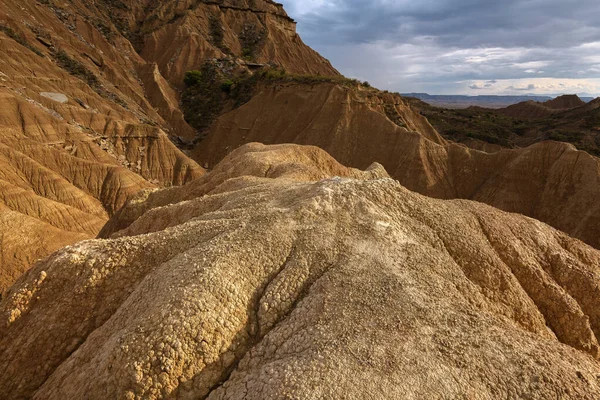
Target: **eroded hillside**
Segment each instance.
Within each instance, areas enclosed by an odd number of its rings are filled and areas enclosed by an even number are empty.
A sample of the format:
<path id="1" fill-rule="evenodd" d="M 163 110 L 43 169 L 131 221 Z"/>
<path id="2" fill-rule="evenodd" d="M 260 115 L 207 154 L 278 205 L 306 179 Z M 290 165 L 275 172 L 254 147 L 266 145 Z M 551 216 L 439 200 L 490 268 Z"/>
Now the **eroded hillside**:
<path id="1" fill-rule="evenodd" d="M 432 398 L 440 396 L 463 398 L 568 398 L 595 399 L 600 390 L 598 357 L 600 252 L 540 222 L 474 202 L 436 200 L 413 193 L 388 177 L 379 164 L 365 172 L 344 168 L 317 147 L 250 145 L 235 150 L 208 174 L 184 187 L 145 192 L 114 217 L 104 234 L 111 239 L 84 242 L 59 251 L 23 276 L 0 303 L 0 397 L 7 398 L 61 399 L 68 398 L 201 398 L 216 399 L 315 398 Z"/>
<path id="2" fill-rule="evenodd" d="M 0 0 L 0 157 L 0 292 L 36 260 L 67 244 L 95 236 L 110 216 L 123 205 L 127 198 L 142 189 L 183 184 L 201 176 L 205 171 L 172 144 L 193 141 L 198 132 L 186 123 L 179 105 L 184 72 L 199 66 L 212 57 L 228 58 L 242 69 L 268 62 L 301 73 L 338 75 L 329 63 L 303 44 L 295 32 L 295 24 L 278 4 L 268 1 L 103 1 L 93 2 L 74 0 L 22 1 Z"/>
<path id="3" fill-rule="evenodd" d="M 486 203 L 506 211 L 521 213 L 545 222 L 600 249 L 600 160 L 585 152 L 578 151 L 570 144 L 548 141 L 520 149 L 507 149 L 490 153 L 475 150 L 444 140 L 421 114 L 414 110 L 408 101 L 396 95 L 383 93 L 371 88 L 326 82 L 303 83 L 289 82 L 272 82 L 261 87 L 250 101 L 217 119 L 191 154 L 202 165 L 211 168 L 230 152 L 245 143 L 256 141 L 268 144 L 283 143 L 294 143 L 319 146 L 327 151 L 341 163 L 358 168 L 364 168 L 376 161 L 382 164 L 392 177 L 411 190 L 430 196 L 447 199 L 456 198 L 470 199 Z"/>
<path id="4" fill-rule="evenodd" d="M 341 76 L 325 59 L 303 44 L 282 6 L 270 0 L 0 0 L 0 313 L 0 399 L 124 399 L 413 398 L 571 398 L 596 400 L 600 391 L 600 160 L 568 144 L 548 141 L 510 150 L 489 142 L 481 152 L 447 140 L 408 99 Z M 520 110 L 543 110 L 544 120 L 567 115 L 576 127 L 596 123 L 597 101 L 580 107 L 573 97 Z M 494 114 L 505 121 L 515 116 Z"/>

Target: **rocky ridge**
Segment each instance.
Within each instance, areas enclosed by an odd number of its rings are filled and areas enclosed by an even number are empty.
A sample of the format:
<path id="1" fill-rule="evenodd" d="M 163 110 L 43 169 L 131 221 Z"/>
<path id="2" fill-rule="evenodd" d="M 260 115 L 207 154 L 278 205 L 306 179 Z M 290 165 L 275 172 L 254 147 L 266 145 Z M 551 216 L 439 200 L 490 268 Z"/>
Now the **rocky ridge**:
<path id="1" fill-rule="evenodd" d="M 254 64 L 273 63 L 301 73 L 338 74 L 327 61 L 303 44 L 295 32 L 295 24 L 277 3 L 263 0 L 247 2 L 233 1 L 104 1 L 92 2 L 76 0 L 20 1 L 0 0 L 0 90 L 0 176 L 2 212 L 0 227 L 0 292 L 36 260 L 67 244 L 95 236 L 110 216 L 123 205 L 127 198 L 142 189 L 183 184 L 201 176 L 205 171 L 172 144 L 192 140 L 198 133 L 184 121 L 179 102 L 183 73 L 214 57 L 227 58 L 247 69 Z M 22 227 L 27 227 L 30 235 L 25 238 Z"/>
<path id="2" fill-rule="evenodd" d="M 549 141 L 538 143 L 522 149 L 504 149 L 491 153 L 474 150 L 463 145 L 446 141 L 409 102 L 399 96 L 363 87 L 346 86 L 333 83 L 275 83 L 263 86 L 249 102 L 217 119 L 210 128 L 206 136 L 192 152 L 192 157 L 202 165 L 211 168 L 230 152 L 245 143 L 257 141 L 267 144 L 292 143 L 317 146 L 325 150 L 341 163 L 357 168 L 365 168 L 376 161 L 382 164 L 393 178 L 409 189 L 432 197 L 448 199 L 459 198 L 481 201 L 506 211 L 520 213 L 543 221 L 600 249 L 600 202 L 600 160 L 585 152 L 576 150 L 571 144 Z"/>
<path id="3" fill-rule="evenodd" d="M 318 148 L 248 144 L 229 155 L 211 173 L 183 187 L 146 192 L 115 216 L 104 240 L 87 241 L 63 249 L 30 270 L 12 287 L 0 304 L 0 395 L 4 398 L 62 399 L 67 398 L 182 398 L 236 399 L 340 397 L 359 398 L 465 397 L 484 398 L 513 397 L 539 399 L 551 397 L 595 399 L 600 389 L 598 356 L 600 252 L 540 222 L 474 202 L 436 200 L 413 193 L 387 177 L 382 167 L 374 164 L 366 173 L 344 168 Z"/>
<path id="4" fill-rule="evenodd" d="M 42 58 L 10 38 L 0 37 L 0 52 L 9 56 L 0 58 L 0 133 L 0 184 L 2 188 L 0 200 L 7 215 L 2 224 L 0 290 L 4 288 L 36 260 L 65 245 L 81 239 L 94 237 L 112 213 L 121 207 L 129 196 L 146 187 L 181 184 L 201 175 L 202 169 L 177 149 L 160 128 L 142 123 L 133 112 L 104 98 L 79 79 L 70 75 L 47 58 Z M 28 226 L 28 234 L 23 234 L 22 226 Z"/>

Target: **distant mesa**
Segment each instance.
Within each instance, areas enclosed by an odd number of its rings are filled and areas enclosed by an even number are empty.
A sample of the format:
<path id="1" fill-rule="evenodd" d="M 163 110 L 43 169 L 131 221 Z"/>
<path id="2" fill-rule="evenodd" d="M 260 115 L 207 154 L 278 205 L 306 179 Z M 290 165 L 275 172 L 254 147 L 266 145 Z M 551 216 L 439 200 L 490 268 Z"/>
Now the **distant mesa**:
<path id="1" fill-rule="evenodd" d="M 541 119 L 557 113 L 563 111 L 583 106 L 588 104 L 576 95 L 564 95 L 544 102 L 540 102 L 531 100 L 523 102 L 498 110 L 502 114 L 516 118 L 529 119 Z"/>

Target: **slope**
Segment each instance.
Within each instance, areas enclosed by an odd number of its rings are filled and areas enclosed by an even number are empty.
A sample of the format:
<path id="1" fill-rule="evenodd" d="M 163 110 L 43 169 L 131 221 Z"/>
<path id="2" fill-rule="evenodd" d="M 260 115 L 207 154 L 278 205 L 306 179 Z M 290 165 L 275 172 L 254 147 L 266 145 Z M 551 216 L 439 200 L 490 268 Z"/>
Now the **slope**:
<path id="1" fill-rule="evenodd" d="M 84 242 L 61 250 L 23 276 L 0 304 L 0 396 L 7 398 L 61 399 L 68 398 L 200 398 L 217 399 L 312 398 L 316 397 L 357 399 L 463 397 L 490 399 L 501 397 L 595 399 L 600 389 L 598 356 L 600 252 L 539 222 L 473 202 L 435 200 L 411 192 L 386 176 L 381 166 L 373 165 L 367 173 L 342 167 L 321 150 L 288 145 L 268 147 L 252 143 L 232 153 L 209 174 L 186 186 L 149 193 L 128 205 L 116 219 L 140 216 L 123 223 L 120 230 L 106 233 L 111 239 Z"/>
<path id="2" fill-rule="evenodd" d="M 550 100 L 543 103 L 546 107 L 557 110 L 562 110 L 571 109 L 583 106 L 587 103 L 581 99 L 576 95 L 562 95 Z"/>
<path id="3" fill-rule="evenodd" d="M 201 175 L 203 170 L 174 146 L 163 131 L 149 117 L 157 116 L 147 102 L 142 101 L 143 89 L 128 93 L 129 87 L 123 83 L 119 91 L 116 86 L 120 78 L 111 76 L 109 67 L 105 72 L 115 79 L 111 81 L 91 67 L 92 59 L 116 69 L 128 64 L 108 58 L 118 52 L 112 48 L 93 45 L 95 32 L 87 31 L 87 40 L 76 31 L 71 31 L 58 19 L 43 12 L 44 8 L 31 1 L 20 4 L 3 3 L 1 8 L 0 57 L 0 217 L 0 292 L 7 287 L 36 260 L 68 244 L 95 236 L 111 214 L 122 206 L 129 196 L 144 188 L 181 184 Z M 37 30 L 40 40 L 16 30 L 16 21 L 26 21 L 20 26 L 31 36 Z M 44 21 L 44 32 L 37 21 Z M 36 21 L 36 25 L 30 25 L 27 21 Z"/>
<path id="4" fill-rule="evenodd" d="M 302 43 L 295 31 L 295 25 L 280 5 L 271 1 L 115 1 L 51 0 L 40 2 L 33 0 L 0 0 L 0 178 L 3 221 L 0 231 L 0 292 L 36 260 L 65 245 L 81 239 L 94 237 L 112 213 L 119 209 L 129 196 L 144 188 L 179 185 L 201 176 L 204 171 L 173 144 L 192 141 L 198 133 L 185 122 L 179 103 L 184 73 L 215 57 L 228 59 L 242 69 L 247 70 L 263 63 L 279 64 L 299 73 L 339 75 L 328 62 Z M 28 226 L 30 236 L 23 233 L 22 226 Z"/>
<path id="5" fill-rule="evenodd" d="M 265 84 L 249 102 L 223 115 L 213 123 L 206 136 L 193 150 L 192 155 L 201 165 L 211 168 L 230 152 L 246 142 L 258 141 L 266 144 L 291 143 L 320 146 L 343 164 L 358 168 L 365 168 L 373 162 L 380 162 L 392 176 L 409 189 L 436 198 L 460 198 L 481 201 L 507 211 L 521 213 L 545 222 L 600 249 L 600 204 L 597 200 L 600 196 L 600 160 L 565 143 L 542 142 L 523 149 L 504 150 L 494 153 L 480 152 L 443 139 L 420 113 L 414 110 L 406 100 L 398 96 L 359 86 L 322 82 L 313 83 L 275 82 Z"/>

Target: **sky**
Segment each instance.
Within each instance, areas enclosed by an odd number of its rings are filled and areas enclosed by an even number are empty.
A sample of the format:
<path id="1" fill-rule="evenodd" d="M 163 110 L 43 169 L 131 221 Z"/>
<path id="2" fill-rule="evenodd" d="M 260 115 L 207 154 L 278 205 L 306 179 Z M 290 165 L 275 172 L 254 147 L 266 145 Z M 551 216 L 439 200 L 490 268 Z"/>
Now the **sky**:
<path id="1" fill-rule="evenodd" d="M 379 88 L 403 93 L 424 92 L 431 94 L 504 95 L 547 94 L 573 94 L 600 96 L 600 0 L 306 0 L 277 0 L 283 3 L 288 14 L 298 22 L 298 31 L 304 41 L 328 59 L 344 75 L 366 81 Z"/>

